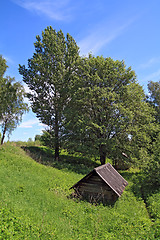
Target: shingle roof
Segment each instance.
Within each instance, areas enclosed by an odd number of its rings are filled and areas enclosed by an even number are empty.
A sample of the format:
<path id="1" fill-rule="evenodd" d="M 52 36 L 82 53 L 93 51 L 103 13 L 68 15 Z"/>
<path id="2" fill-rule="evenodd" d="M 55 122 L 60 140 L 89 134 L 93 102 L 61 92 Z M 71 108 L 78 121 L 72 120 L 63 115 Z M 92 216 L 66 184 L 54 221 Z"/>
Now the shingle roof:
<path id="1" fill-rule="evenodd" d="M 92 171 L 83 178 L 81 180 L 71 187 L 72 188 L 76 187 L 81 181 L 84 181 L 87 180 L 95 171 L 107 185 L 109 185 L 112 190 L 119 196 L 121 196 L 125 188 L 128 184 L 128 182 L 113 168 L 111 164 L 108 163 L 93 169 Z"/>

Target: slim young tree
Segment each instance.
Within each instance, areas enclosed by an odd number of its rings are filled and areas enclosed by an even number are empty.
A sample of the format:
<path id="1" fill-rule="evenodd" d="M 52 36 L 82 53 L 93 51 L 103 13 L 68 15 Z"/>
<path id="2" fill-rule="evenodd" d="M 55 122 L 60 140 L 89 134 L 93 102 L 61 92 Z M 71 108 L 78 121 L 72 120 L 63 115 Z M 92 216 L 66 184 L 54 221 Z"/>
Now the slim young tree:
<path id="1" fill-rule="evenodd" d="M 8 66 L 7 67 L 6 61 L 2 56 L 1 54 L 0 57 L 0 124 L 2 129 L 1 144 L 3 144 L 6 133 L 8 133 L 8 135 L 10 135 L 14 129 L 15 129 L 22 119 L 22 114 L 28 110 L 28 105 L 24 102 L 24 98 L 25 94 L 23 86 L 18 82 L 15 82 L 15 79 L 10 77 L 5 77 L 4 75 Z"/>
<path id="2" fill-rule="evenodd" d="M 8 66 L 7 67 L 6 61 L 2 56 L 1 54 L 0 57 L 0 121 L 2 117 L 2 113 L 5 108 L 5 102 L 3 98 L 2 92 L 2 88 L 4 92 L 5 83 L 5 79 L 4 75 Z"/>
<path id="3" fill-rule="evenodd" d="M 2 132 L 1 145 L 3 144 L 6 133 L 8 133 L 8 137 L 17 126 L 21 122 L 23 114 L 28 111 L 28 105 L 25 103 L 24 102 L 25 92 L 23 86 L 18 82 L 14 82 L 14 78 L 7 77 L 6 79 L 5 77 L 5 85 L 4 83 L 1 89 L 1 96 L 3 100 L 3 110 L 1 116 L 1 124 Z"/>

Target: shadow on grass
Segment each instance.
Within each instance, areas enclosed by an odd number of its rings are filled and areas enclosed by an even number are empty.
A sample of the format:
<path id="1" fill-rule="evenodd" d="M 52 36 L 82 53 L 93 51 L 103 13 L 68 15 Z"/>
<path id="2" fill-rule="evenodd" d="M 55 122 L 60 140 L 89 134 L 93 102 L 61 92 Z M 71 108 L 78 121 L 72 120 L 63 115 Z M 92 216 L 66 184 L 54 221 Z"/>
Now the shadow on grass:
<path id="1" fill-rule="evenodd" d="M 99 200 L 95 199 L 97 198 L 87 198 L 80 195 L 78 195 L 74 192 L 68 196 L 68 199 L 72 199 L 74 201 L 78 203 L 79 202 L 86 202 L 91 204 L 92 205 L 96 206 L 100 205 L 107 206 L 113 208 L 115 204 L 118 199 L 118 197 L 115 201 Z"/>
<path id="2" fill-rule="evenodd" d="M 22 149 L 34 160 L 39 163 L 44 165 L 49 166 L 65 171 L 71 171 L 76 173 L 85 175 L 89 173 L 94 168 L 99 166 L 96 162 L 88 158 L 81 157 L 75 156 L 68 154 L 60 154 L 60 161 L 55 161 L 54 156 L 54 150 L 52 150 L 46 147 L 30 146 L 22 146 Z M 116 201 L 112 202 L 96 201 L 98 200 L 93 198 L 91 199 L 87 199 L 80 196 L 75 195 L 75 192 L 74 192 L 67 197 L 76 201 L 81 201 L 88 202 L 94 205 L 98 205 L 101 204 L 105 206 L 115 207 L 114 206 L 114 205 Z M 134 173 L 126 172 L 127 171 L 122 171 L 122 176 L 128 181 L 133 177 Z"/>
<path id="3" fill-rule="evenodd" d="M 133 172 L 135 173 L 129 172 L 124 172 L 120 174 L 128 181 L 132 183 L 130 189 L 134 194 L 138 201 L 139 198 L 143 199 L 145 203 L 148 196 L 155 191 L 155 189 L 151 187 L 147 181 L 146 182 L 146 177 L 143 172 Z"/>
<path id="4" fill-rule="evenodd" d="M 46 147 L 30 146 L 22 146 L 22 149 L 25 150 L 28 155 L 37 162 L 44 165 L 54 167 L 60 170 L 73 171 L 79 174 L 86 174 L 92 170 L 94 168 L 98 166 L 98 164 L 94 161 L 90 160 L 92 159 L 82 157 L 74 156 L 67 154 L 68 155 L 62 154 L 60 154 L 60 161 L 55 161 L 54 156 L 54 150 L 52 150 Z"/>

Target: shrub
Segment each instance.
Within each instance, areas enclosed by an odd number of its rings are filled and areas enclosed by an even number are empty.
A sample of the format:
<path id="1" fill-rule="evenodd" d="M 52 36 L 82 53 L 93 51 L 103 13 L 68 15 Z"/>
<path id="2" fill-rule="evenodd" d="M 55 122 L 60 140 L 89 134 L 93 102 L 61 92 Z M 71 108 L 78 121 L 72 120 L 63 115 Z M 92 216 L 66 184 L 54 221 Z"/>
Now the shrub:
<path id="1" fill-rule="evenodd" d="M 144 172 L 146 177 L 145 176 L 145 180 L 148 186 L 149 187 L 153 190 L 154 189 L 158 189 L 160 186 L 159 180 L 160 178 L 160 133 L 153 145 L 153 153 L 151 157 L 149 162 L 148 163 L 144 168 Z"/>
<path id="2" fill-rule="evenodd" d="M 53 132 L 43 130 L 43 134 L 41 136 L 39 140 L 40 140 L 43 145 L 51 148 L 54 148 L 55 139 L 53 133 Z"/>

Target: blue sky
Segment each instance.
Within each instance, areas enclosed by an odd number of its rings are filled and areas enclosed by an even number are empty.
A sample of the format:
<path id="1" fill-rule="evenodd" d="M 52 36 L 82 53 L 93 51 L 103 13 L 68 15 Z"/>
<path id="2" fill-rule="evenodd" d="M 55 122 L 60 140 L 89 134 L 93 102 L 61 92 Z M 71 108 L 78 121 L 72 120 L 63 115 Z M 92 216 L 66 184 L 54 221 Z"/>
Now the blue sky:
<path id="1" fill-rule="evenodd" d="M 1 11 L 0 18 L 0 28 L 1 32 L 0 43 L 0 54 L 6 58 L 8 66 L 7 75 L 14 77 L 18 81 L 22 81 L 22 77 L 18 72 L 18 64 L 27 65 L 27 60 L 32 57 L 34 50 L 33 44 L 36 40 L 36 35 L 41 35 L 42 31 L 48 26 L 52 26 L 57 31 L 61 29 L 64 34 L 68 33 L 73 36 L 80 48 L 80 55 L 86 55 L 90 52 L 95 56 L 99 55 L 125 61 L 127 67 L 131 66 L 136 73 L 138 82 L 144 87 L 145 92 L 147 92 L 147 85 L 148 81 L 160 81 L 160 17 L 159 13 L 160 9 L 160 0 L 149 0 L 111 0 L 43 0 L 0 0 L 0 6 Z M 39 122 L 34 113 L 31 111 L 23 116 L 23 120 L 19 127 L 12 133 L 10 140 L 19 140 L 26 141 L 30 138 L 34 139 L 35 134 L 40 134 L 44 126 Z"/>

